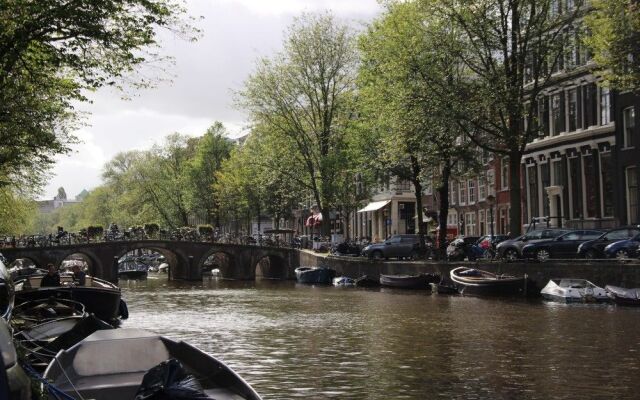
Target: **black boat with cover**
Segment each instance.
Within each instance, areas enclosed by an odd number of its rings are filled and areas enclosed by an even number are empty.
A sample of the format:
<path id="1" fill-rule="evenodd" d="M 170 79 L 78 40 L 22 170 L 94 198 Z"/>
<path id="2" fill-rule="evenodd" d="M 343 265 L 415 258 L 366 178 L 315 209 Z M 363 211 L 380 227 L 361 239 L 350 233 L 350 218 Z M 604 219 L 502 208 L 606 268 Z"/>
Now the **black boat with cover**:
<path id="1" fill-rule="evenodd" d="M 64 274 L 60 275 L 61 286 L 56 286 L 40 287 L 44 275 L 34 275 L 26 277 L 15 282 L 15 296 L 16 302 L 20 303 L 32 300 L 47 299 L 52 297 L 57 298 L 74 300 L 85 305 L 86 312 L 95 314 L 99 318 L 110 323 L 116 321 L 120 316 L 124 317 L 123 309 L 127 309 L 121 303 L 121 293 L 119 287 L 112 283 L 98 278 L 86 275 L 85 284 L 81 285 L 74 281 L 72 275 Z"/>
<path id="2" fill-rule="evenodd" d="M 429 283 L 435 282 L 440 282 L 440 275 L 432 274 L 404 275 L 386 275 L 380 274 L 380 282 L 381 286 L 410 289 L 430 289 Z"/>
<path id="3" fill-rule="evenodd" d="M 458 267 L 450 271 L 450 277 L 459 290 L 461 294 L 484 295 L 490 296 L 495 295 L 506 295 L 504 296 L 526 294 L 526 283 L 527 279 L 526 275 L 522 277 L 518 277 L 507 275 L 500 275 L 474 268 Z"/>
<path id="4" fill-rule="evenodd" d="M 172 398 L 205 400 L 206 399 L 229 400 L 243 399 L 250 400 L 261 400 L 252 387 L 224 363 L 182 341 L 177 342 L 151 332 L 137 329 L 113 329 L 97 331 L 69 349 L 60 351 L 45 371 L 44 378 L 50 381 L 59 389 L 71 396 L 88 399 L 101 400 L 132 399 L 165 399 Z"/>

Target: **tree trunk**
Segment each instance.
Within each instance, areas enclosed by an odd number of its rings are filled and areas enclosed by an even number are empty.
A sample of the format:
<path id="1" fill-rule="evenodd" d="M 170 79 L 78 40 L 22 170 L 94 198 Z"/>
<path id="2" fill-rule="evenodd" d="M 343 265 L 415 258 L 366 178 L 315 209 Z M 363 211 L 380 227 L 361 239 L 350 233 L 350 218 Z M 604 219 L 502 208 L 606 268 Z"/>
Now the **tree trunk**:
<path id="1" fill-rule="evenodd" d="M 419 233 L 421 237 L 421 245 L 424 245 L 423 241 L 424 239 L 423 235 L 427 234 L 426 230 L 426 225 L 423 220 L 422 191 L 422 186 L 420 180 L 421 168 L 417 160 L 413 155 L 411 158 L 412 182 L 414 186 L 414 192 L 416 200 L 416 213 L 417 219 L 416 223 L 417 229 L 417 233 Z"/>
<path id="2" fill-rule="evenodd" d="M 438 238 L 439 244 L 439 258 L 442 259 L 445 257 L 447 244 L 446 244 L 448 212 L 449 204 L 449 181 L 451 170 L 449 163 L 445 163 L 442 172 L 441 182 L 438 191 L 440 199 L 439 204 L 439 216 L 438 220 L 439 228 Z"/>
<path id="3" fill-rule="evenodd" d="M 510 205 L 510 213 L 509 211 L 510 222 L 509 227 L 511 236 L 516 236 L 520 235 L 522 228 L 522 224 L 521 179 L 521 169 L 520 165 L 522 157 L 522 153 L 519 151 L 513 151 L 509 153 Z"/>
<path id="4" fill-rule="evenodd" d="M 331 222 L 329 218 L 329 210 L 323 209 L 320 211 L 322 215 L 321 228 L 321 236 L 330 236 L 330 232 L 331 228 L 330 224 Z"/>

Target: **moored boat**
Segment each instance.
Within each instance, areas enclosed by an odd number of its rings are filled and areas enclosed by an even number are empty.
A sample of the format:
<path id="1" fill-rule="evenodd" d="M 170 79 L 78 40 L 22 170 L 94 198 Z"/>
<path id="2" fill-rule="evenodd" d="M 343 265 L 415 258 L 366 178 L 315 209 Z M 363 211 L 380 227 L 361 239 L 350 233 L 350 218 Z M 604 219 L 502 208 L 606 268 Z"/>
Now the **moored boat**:
<path id="1" fill-rule="evenodd" d="M 118 277 L 126 279 L 147 279 L 149 267 L 145 264 L 134 260 L 131 261 L 125 261 L 120 263 L 118 267 Z"/>
<path id="2" fill-rule="evenodd" d="M 350 287 L 355 287 L 356 284 L 354 279 L 346 276 L 341 276 L 333 279 L 333 286 Z"/>
<path id="3" fill-rule="evenodd" d="M 380 285 L 380 280 L 367 275 L 364 275 L 354 280 L 357 287 L 379 287 Z"/>
<path id="4" fill-rule="evenodd" d="M 380 284 L 383 286 L 410 289 L 428 289 L 430 288 L 429 284 L 433 282 L 437 282 L 441 279 L 438 275 L 432 274 L 404 275 L 386 275 L 380 274 Z"/>
<path id="5" fill-rule="evenodd" d="M 609 298 L 617 304 L 619 305 L 634 306 L 640 306 L 640 288 L 630 288 L 630 289 L 609 285 L 605 286 L 605 290 Z"/>
<path id="6" fill-rule="evenodd" d="M 436 283 L 430 283 L 433 292 L 439 294 L 446 294 L 450 295 L 459 294 L 458 289 L 453 282 L 448 279 L 443 278 L 440 282 Z"/>
<path id="7" fill-rule="evenodd" d="M 608 297 L 606 291 L 602 288 L 584 279 L 575 279 L 564 278 L 560 279 L 551 279 L 541 291 L 541 295 L 548 300 L 567 303 L 574 302 L 598 302 L 607 301 Z"/>
<path id="8" fill-rule="evenodd" d="M 84 285 L 80 285 L 73 281 L 72 275 L 61 274 L 60 278 L 61 286 L 54 286 L 40 287 L 44 275 L 35 275 L 29 276 L 15 282 L 15 294 L 16 302 L 20 303 L 32 300 L 53 298 L 69 299 L 82 303 L 85 307 L 87 312 L 95 314 L 99 318 L 107 322 L 112 322 L 118 319 L 122 314 L 121 293 L 119 287 L 112 283 L 92 276 L 86 276 Z"/>
<path id="9" fill-rule="evenodd" d="M 330 268 L 324 267 L 309 267 L 303 266 L 295 269 L 296 278 L 299 283 L 312 284 L 332 284 L 332 279 L 336 276 L 336 271 Z"/>
<path id="10" fill-rule="evenodd" d="M 458 289 L 459 292 L 463 294 L 494 296 L 508 296 L 526 294 L 527 276 L 518 277 L 509 275 L 496 274 L 486 271 L 464 267 L 458 267 L 450 270 L 450 278 Z"/>
<path id="11" fill-rule="evenodd" d="M 168 394 L 181 389 L 187 389 L 190 396 L 184 398 L 213 399 L 236 399 L 261 400 L 259 396 L 252 387 L 224 363 L 182 341 L 177 342 L 151 332 L 137 329 L 114 329 L 97 331 L 70 348 L 59 352 L 44 372 L 44 378 L 50 380 L 52 384 L 70 396 L 98 400 L 145 398 L 169 398 Z"/>

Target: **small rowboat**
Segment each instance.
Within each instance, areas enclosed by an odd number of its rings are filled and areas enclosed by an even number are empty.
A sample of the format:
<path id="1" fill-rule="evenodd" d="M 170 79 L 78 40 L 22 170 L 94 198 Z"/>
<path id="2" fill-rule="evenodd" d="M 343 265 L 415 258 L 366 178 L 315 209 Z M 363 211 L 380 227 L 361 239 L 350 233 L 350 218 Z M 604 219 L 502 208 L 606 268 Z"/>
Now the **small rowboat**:
<path id="1" fill-rule="evenodd" d="M 333 278 L 333 285 L 339 287 L 355 287 L 355 280 L 352 278 L 345 276 L 341 276 L 339 277 Z"/>
<path id="2" fill-rule="evenodd" d="M 608 285 L 604 287 L 609 298 L 614 301 L 617 305 L 636 306 L 640 306 L 640 288 L 632 288 L 630 289 Z"/>
<path id="3" fill-rule="evenodd" d="M 358 287 L 379 287 L 380 283 L 379 279 L 374 279 L 374 278 L 367 275 L 363 275 L 355 280 L 355 285 Z"/>
<path id="4" fill-rule="evenodd" d="M 410 289 L 428 289 L 431 282 L 439 282 L 440 278 L 438 275 L 430 274 L 406 275 L 384 275 L 380 274 L 380 282 L 381 286 Z"/>
<path id="5" fill-rule="evenodd" d="M 43 376 L 70 397 L 99 400 L 132 399 L 166 399 L 171 398 L 260 400 L 260 397 L 251 386 L 226 364 L 182 341 L 178 342 L 151 332 L 135 329 L 109 329 L 97 331 L 73 346 L 57 353 L 54 360 L 48 366 Z"/>
<path id="6" fill-rule="evenodd" d="M 495 295 L 514 295 L 525 294 L 527 276 L 518 277 L 507 275 L 498 275 L 485 271 L 472 268 L 462 267 L 458 267 L 450 271 L 450 277 L 459 290 L 461 294 L 484 295 L 490 296 Z"/>

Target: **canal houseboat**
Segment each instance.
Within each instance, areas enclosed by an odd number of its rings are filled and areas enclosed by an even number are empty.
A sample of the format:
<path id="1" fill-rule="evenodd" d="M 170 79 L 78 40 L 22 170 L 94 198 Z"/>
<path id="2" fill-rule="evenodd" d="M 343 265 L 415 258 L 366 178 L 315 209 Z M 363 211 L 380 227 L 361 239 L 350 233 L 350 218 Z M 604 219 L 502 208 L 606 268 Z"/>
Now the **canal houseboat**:
<path id="1" fill-rule="evenodd" d="M 507 275 L 500 275 L 474 268 L 460 267 L 450 270 L 450 278 L 458 289 L 459 293 L 482 296 L 509 296 L 526 294 L 527 276 L 518 277 Z"/>
<path id="2" fill-rule="evenodd" d="M 547 300 L 566 303 L 577 302 L 602 302 L 608 300 L 607 292 L 602 288 L 584 279 L 573 279 L 563 278 L 561 279 L 551 279 L 541 291 L 541 295 Z"/>

